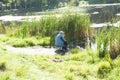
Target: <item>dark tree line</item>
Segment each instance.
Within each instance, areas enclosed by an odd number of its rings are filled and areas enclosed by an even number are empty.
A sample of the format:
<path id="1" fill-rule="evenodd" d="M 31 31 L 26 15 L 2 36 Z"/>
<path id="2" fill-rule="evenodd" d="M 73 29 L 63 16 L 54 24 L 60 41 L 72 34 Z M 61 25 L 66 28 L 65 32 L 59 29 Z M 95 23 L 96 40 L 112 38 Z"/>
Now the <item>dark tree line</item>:
<path id="1" fill-rule="evenodd" d="M 0 1 L 0 8 L 4 7 L 4 8 L 6 8 L 6 9 L 14 9 L 17 8 L 18 9 L 18 8 L 33 8 L 34 7 L 34 8 L 43 8 L 43 7 L 54 8 L 54 7 L 57 7 L 60 1 L 60 0 L 2 0 Z M 62 1 L 62 0 L 61 0 Z M 64 1 L 64 0 L 63 1 Z"/>

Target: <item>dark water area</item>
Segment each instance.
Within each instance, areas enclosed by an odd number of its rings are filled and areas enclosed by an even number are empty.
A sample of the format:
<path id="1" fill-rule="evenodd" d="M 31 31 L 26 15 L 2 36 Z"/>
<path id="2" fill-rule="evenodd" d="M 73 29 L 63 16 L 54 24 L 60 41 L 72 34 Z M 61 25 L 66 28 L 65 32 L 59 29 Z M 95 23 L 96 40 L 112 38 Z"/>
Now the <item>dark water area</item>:
<path id="1" fill-rule="evenodd" d="M 102 23 L 116 21 L 120 19 L 120 17 L 116 14 L 119 14 L 120 12 L 120 3 L 114 3 L 112 4 L 99 4 L 91 5 L 86 7 L 86 12 L 90 14 L 91 23 Z"/>

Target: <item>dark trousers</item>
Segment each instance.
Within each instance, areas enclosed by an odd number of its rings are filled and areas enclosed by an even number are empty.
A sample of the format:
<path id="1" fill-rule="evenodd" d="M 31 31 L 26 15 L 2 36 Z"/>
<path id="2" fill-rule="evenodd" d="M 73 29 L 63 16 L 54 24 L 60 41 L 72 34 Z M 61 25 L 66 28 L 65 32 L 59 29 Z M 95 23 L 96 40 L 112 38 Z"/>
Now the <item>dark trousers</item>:
<path id="1" fill-rule="evenodd" d="M 68 46 L 67 41 L 65 41 L 64 43 L 64 47 L 63 45 L 62 49 L 67 50 L 67 44 Z"/>

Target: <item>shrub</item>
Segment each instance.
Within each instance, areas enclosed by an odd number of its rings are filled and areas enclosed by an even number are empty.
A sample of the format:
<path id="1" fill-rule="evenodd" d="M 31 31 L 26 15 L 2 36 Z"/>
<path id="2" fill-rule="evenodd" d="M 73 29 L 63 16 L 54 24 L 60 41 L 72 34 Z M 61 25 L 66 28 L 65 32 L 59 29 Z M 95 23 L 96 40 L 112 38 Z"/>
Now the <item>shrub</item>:
<path id="1" fill-rule="evenodd" d="M 120 55 L 120 43 L 118 42 L 114 42 L 116 43 L 111 44 L 113 43 L 110 44 L 110 51 L 109 49 L 110 56 L 113 60 L 114 59 L 119 55 Z"/>
<path id="2" fill-rule="evenodd" d="M 46 46 L 50 45 L 50 38 L 49 37 L 45 37 L 45 38 L 40 39 L 38 43 L 38 44 L 42 46 Z"/>
<path id="3" fill-rule="evenodd" d="M 0 41 L 5 42 L 7 42 L 9 39 L 10 38 L 4 35 L 0 35 Z"/>
<path id="4" fill-rule="evenodd" d="M 120 28 L 120 27 L 116 27 L 112 26 L 111 27 L 107 27 L 103 28 L 101 32 L 100 31 L 100 35 L 98 35 L 97 42 L 98 43 L 97 46 L 98 44 L 99 57 L 103 57 L 102 58 L 106 56 L 106 54 L 108 54 L 109 53 L 111 58 L 114 59 L 120 54 L 120 45 L 119 40 L 120 42 L 120 36 L 119 38 L 120 34 L 120 30 L 119 32 Z"/>
<path id="5" fill-rule="evenodd" d="M 4 72 L 1 76 L 0 74 L 0 80 L 10 80 L 10 74 L 5 72 L 5 74 Z"/>
<path id="6" fill-rule="evenodd" d="M 117 28 L 112 28 L 110 32 L 111 36 L 110 41 L 110 46 L 109 44 L 110 48 L 109 53 L 110 53 L 110 57 L 113 59 L 115 59 L 120 53 L 120 27 L 115 27 Z"/>
<path id="7" fill-rule="evenodd" d="M 74 80 L 74 75 L 70 73 L 69 73 L 65 75 L 65 79 L 68 80 Z"/>
<path id="8" fill-rule="evenodd" d="M 99 52 L 99 56 L 101 58 L 105 57 L 106 54 L 108 54 L 108 46 L 109 46 L 109 41 L 110 41 L 110 34 L 109 31 L 107 30 L 107 27 L 103 27 L 102 30 L 100 31 L 100 35 L 98 35 L 98 37 L 97 37 L 97 47 Z M 108 31 L 108 32 L 107 32 Z M 103 37 L 104 36 L 104 37 Z"/>
<path id="9" fill-rule="evenodd" d="M 35 37 L 29 37 L 31 38 L 27 38 L 23 39 L 23 42 L 24 40 L 27 45 L 28 46 L 32 46 L 37 45 L 38 41 Z"/>
<path id="10" fill-rule="evenodd" d="M 16 67 L 15 72 L 16 76 L 23 76 L 27 75 L 28 71 L 28 68 L 24 65 L 20 65 L 22 66 Z"/>
<path id="11" fill-rule="evenodd" d="M 16 41 L 13 43 L 12 44 L 13 47 L 26 47 L 27 45 L 25 41 L 23 40 L 19 40 L 17 41 Z"/>
<path id="12" fill-rule="evenodd" d="M 73 54 L 76 54 L 80 52 L 80 50 L 76 48 L 69 51 Z"/>
<path id="13" fill-rule="evenodd" d="M 1 71 L 5 71 L 6 69 L 6 62 L 0 62 L 0 69 Z"/>
<path id="14" fill-rule="evenodd" d="M 111 70 L 111 66 L 109 62 L 102 62 L 99 66 L 98 70 L 98 74 L 100 78 L 108 77 L 107 76 L 107 75 Z"/>
<path id="15" fill-rule="evenodd" d="M 0 42 L 0 50 L 1 50 L 5 51 L 6 49 L 6 47 L 2 44 Z"/>

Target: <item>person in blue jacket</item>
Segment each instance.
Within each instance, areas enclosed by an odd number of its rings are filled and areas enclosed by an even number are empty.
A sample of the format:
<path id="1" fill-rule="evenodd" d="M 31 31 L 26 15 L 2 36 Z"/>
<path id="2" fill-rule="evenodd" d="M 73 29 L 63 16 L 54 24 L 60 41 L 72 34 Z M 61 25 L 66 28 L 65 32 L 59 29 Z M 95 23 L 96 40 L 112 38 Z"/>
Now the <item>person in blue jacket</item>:
<path id="1" fill-rule="evenodd" d="M 57 47 L 61 47 L 63 50 L 67 50 L 67 42 L 64 37 L 65 35 L 66 34 L 62 31 L 60 31 L 57 35 L 55 39 L 55 44 Z"/>

